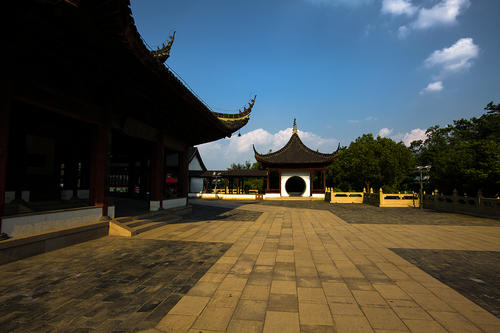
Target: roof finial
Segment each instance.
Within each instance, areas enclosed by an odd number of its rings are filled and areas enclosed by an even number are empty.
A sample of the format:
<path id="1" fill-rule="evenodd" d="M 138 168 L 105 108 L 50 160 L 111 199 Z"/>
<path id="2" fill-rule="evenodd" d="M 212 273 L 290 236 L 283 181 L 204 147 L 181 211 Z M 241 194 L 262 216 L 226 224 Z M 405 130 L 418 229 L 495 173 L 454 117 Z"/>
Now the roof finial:
<path id="1" fill-rule="evenodd" d="M 296 118 L 294 118 L 293 127 L 293 134 L 297 134 L 297 131 Z"/>

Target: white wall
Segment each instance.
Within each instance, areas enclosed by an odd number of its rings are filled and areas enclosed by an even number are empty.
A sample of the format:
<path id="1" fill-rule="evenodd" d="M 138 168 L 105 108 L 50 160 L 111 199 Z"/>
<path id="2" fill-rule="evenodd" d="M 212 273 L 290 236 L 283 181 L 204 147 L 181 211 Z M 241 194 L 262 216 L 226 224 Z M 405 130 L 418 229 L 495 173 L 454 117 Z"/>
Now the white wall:
<path id="1" fill-rule="evenodd" d="M 193 171 L 203 171 L 203 170 L 199 161 L 196 155 L 189 164 L 188 170 Z"/>
<path id="2" fill-rule="evenodd" d="M 289 197 L 289 195 L 286 190 L 285 186 L 288 179 L 292 177 L 297 176 L 303 179 L 306 185 L 306 189 L 302 195 L 302 197 L 308 197 L 311 195 L 310 186 L 310 174 L 308 170 L 300 171 L 302 170 L 299 170 L 295 171 L 282 171 L 281 176 L 281 196 L 285 197 Z"/>
<path id="3" fill-rule="evenodd" d="M 190 180 L 190 193 L 199 193 L 203 191 L 203 178 L 195 177 L 191 177 Z"/>
<path id="4" fill-rule="evenodd" d="M 180 207 L 188 205 L 187 204 L 187 197 L 183 197 L 185 198 L 181 198 L 173 199 L 163 200 L 162 207 L 163 205 L 163 209 L 167 209 Z"/>
<path id="5" fill-rule="evenodd" d="M 28 214 L 10 217 L 4 217 L 2 221 L 2 231 L 12 237 L 16 237 L 29 234 L 39 233 L 54 229 L 70 227 L 99 221 L 102 215 L 102 207 L 87 207 L 79 209 L 71 209 L 59 211 L 46 212 L 42 212 L 38 214 Z M 108 213 L 111 218 L 114 218 L 115 213 L 114 206 L 110 206 L 108 209 Z"/>

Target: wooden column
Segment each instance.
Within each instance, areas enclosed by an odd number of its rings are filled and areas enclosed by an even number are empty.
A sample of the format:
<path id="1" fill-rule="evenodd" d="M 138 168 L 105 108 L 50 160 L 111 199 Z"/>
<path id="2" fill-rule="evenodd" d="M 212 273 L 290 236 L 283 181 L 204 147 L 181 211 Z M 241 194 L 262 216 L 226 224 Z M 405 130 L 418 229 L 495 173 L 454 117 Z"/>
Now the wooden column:
<path id="1" fill-rule="evenodd" d="M 313 182 L 313 178 L 314 174 L 312 169 L 310 169 L 310 196 L 312 196 L 314 188 Z"/>
<path id="2" fill-rule="evenodd" d="M 282 180 L 282 174 L 280 169 L 279 172 L 279 192 L 281 197 L 282 191 L 282 182 L 281 184 Z"/>
<path id="3" fill-rule="evenodd" d="M 0 108 L 0 234 L 2 231 L 2 217 L 4 213 L 5 196 L 6 184 L 6 173 L 7 167 L 8 147 L 9 125 L 9 117 L 11 105 L 10 104 L 10 89 L 3 89 L 1 100 L 2 104 Z"/>
<path id="4" fill-rule="evenodd" d="M 179 183 L 178 182 L 179 188 L 179 195 L 182 196 L 187 196 L 188 192 L 188 188 L 189 176 L 188 167 L 189 165 L 187 152 L 185 151 L 184 151 L 179 153 L 179 165 L 178 169 L 179 175 L 178 177 Z"/>
<path id="5" fill-rule="evenodd" d="M 322 170 L 323 180 L 323 192 L 325 191 L 326 187 L 326 173 L 325 169 Z"/>
<path id="6" fill-rule="evenodd" d="M 165 181 L 163 174 L 164 155 L 163 140 L 159 140 L 161 141 L 154 143 L 152 149 L 151 174 L 151 201 L 160 201 L 160 208 L 162 205 L 162 186 Z"/>
<path id="7" fill-rule="evenodd" d="M 267 178 L 266 193 L 270 193 L 270 182 L 269 184 L 270 178 L 270 169 L 268 168 L 266 169 L 267 173 Z"/>
<path id="8" fill-rule="evenodd" d="M 106 191 L 106 179 L 110 134 L 110 129 L 102 126 L 99 126 L 94 129 L 92 137 L 91 156 L 90 194 L 90 203 L 91 205 L 103 207 L 102 216 L 108 216 L 107 207 L 107 199 L 105 195 Z"/>

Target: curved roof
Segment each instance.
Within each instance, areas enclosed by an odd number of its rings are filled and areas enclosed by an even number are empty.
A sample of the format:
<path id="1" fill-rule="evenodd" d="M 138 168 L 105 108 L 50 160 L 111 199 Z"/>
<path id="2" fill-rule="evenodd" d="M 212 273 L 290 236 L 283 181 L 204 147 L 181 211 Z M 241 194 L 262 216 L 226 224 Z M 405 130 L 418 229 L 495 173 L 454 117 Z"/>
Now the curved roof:
<path id="1" fill-rule="evenodd" d="M 183 84 L 179 78 L 170 71 L 168 67 L 163 64 L 170 55 L 170 51 L 175 35 L 171 36 L 169 42 L 163 47 L 155 51 L 150 51 L 144 43 L 142 38 L 136 28 L 130 7 L 130 0 L 118 1 L 123 7 L 120 8 L 125 12 L 126 27 L 124 29 L 126 38 L 128 39 L 129 47 L 146 66 L 152 67 L 153 70 L 159 72 L 158 75 L 168 80 L 173 80 L 177 86 L 198 107 L 199 112 L 208 117 L 213 129 L 217 128 L 221 133 L 207 141 L 211 141 L 226 136 L 230 137 L 231 134 L 243 127 L 247 123 L 255 101 L 255 97 L 251 101 L 248 108 L 244 108 L 244 111 L 236 114 L 221 114 L 214 112 L 208 107 L 187 87 Z M 245 117 L 239 117 L 243 113 Z M 221 117 L 218 115 L 224 115 L 227 117 Z M 229 118 L 235 119 L 229 122 Z"/>
<path id="2" fill-rule="evenodd" d="M 300 139 L 295 129 L 294 132 L 286 145 L 278 151 L 267 154 L 261 154 L 256 151 L 255 146 L 253 146 L 256 160 L 264 164 L 271 165 L 327 165 L 333 162 L 337 155 L 338 150 L 330 154 L 321 153 L 308 148 Z"/>
<path id="3" fill-rule="evenodd" d="M 244 119 L 230 122 L 222 119 L 205 104 L 174 71 L 164 64 L 170 54 L 174 36 L 155 51 L 145 43 L 137 29 L 130 6 L 130 0 L 42 0 L 31 3 L 26 9 L 20 2 L 15 11 L 21 19 L 16 19 L 16 41 L 34 45 L 33 50 L 44 50 L 37 53 L 38 62 L 23 63 L 23 71 L 33 75 L 38 68 L 52 68 L 52 65 L 39 66 L 41 62 L 48 59 L 56 63 L 74 64 L 79 71 L 71 77 L 76 77 L 83 87 L 87 82 L 82 79 L 99 81 L 103 86 L 111 88 L 101 94 L 98 88 L 93 87 L 91 97 L 104 100 L 106 107 L 111 103 L 122 114 L 144 122 L 156 128 L 161 128 L 171 136 L 177 138 L 190 145 L 195 145 L 229 137 L 247 123 L 251 107 Z M 56 83 L 63 82 L 62 88 L 74 91 L 80 91 L 64 80 L 50 77 Z M 35 42 L 27 27 L 35 27 L 39 28 L 38 33 L 42 38 Z M 69 68 L 58 67 L 57 73 L 66 79 Z M 236 119 L 240 118 L 240 113 L 235 113 L 232 117 Z M 30 54 L 24 51 L 18 53 L 22 56 Z M 13 50 L 24 50 L 16 46 Z M 56 6 L 58 10 L 53 10 L 52 6 Z M 68 97 L 63 89 L 63 96 Z"/>

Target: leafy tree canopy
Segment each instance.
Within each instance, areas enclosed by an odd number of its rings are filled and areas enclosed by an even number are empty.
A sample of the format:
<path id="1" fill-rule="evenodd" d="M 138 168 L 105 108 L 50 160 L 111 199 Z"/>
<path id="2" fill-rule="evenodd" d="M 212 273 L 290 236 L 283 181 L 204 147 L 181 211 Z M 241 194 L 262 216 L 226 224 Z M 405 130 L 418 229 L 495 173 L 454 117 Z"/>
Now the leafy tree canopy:
<path id="1" fill-rule="evenodd" d="M 376 188 L 385 187 L 384 190 L 389 191 L 405 190 L 409 189 L 411 177 L 414 167 L 414 159 L 411 152 L 402 142 L 398 143 L 389 138 L 378 137 L 375 139 L 372 134 L 364 134 L 349 145 L 349 147 L 342 147 L 339 151 L 339 155 L 335 162 L 327 168 L 327 182 L 332 186 L 345 190 L 361 190 L 363 187 L 367 189 L 371 187 Z"/>
<path id="2" fill-rule="evenodd" d="M 497 195 L 500 191 L 500 104 L 495 105 L 491 101 L 484 109 L 488 111 L 479 118 L 463 119 L 457 120 L 443 128 L 436 126 L 430 127 L 426 132 L 427 140 L 413 142 L 410 148 L 415 154 L 417 163 L 421 165 L 432 165 L 428 190 L 438 189 L 442 192 L 451 193 L 455 188 L 460 192 L 465 192 L 473 196 L 480 188 L 485 195 Z"/>

